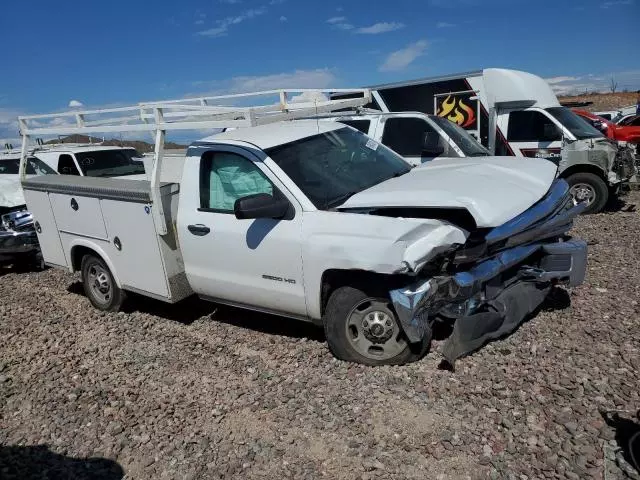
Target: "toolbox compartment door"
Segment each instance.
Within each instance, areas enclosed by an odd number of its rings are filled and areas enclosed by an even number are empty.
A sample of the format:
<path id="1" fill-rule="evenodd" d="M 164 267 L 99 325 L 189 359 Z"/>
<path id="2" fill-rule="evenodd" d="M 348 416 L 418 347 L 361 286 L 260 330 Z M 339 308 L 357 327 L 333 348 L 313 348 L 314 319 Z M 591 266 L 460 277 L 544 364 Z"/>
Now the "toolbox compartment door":
<path id="1" fill-rule="evenodd" d="M 49 195 L 47 192 L 24 189 L 24 194 L 29 210 L 33 216 L 37 236 L 40 247 L 45 263 L 56 266 L 68 267 L 67 262 L 62 246 L 58 230 L 50 202 Z"/>

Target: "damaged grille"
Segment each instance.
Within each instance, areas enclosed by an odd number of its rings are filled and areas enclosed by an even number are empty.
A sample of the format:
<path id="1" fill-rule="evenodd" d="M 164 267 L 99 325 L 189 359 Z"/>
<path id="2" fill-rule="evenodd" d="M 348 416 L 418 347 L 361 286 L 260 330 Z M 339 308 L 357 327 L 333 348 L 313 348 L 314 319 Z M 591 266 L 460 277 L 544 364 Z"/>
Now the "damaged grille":
<path id="1" fill-rule="evenodd" d="M 467 245 L 455 253 L 454 264 L 459 265 L 477 261 L 495 254 L 503 250 L 535 242 L 561 237 L 572 228 L 573 218 L 581 213 L 586 208 L 586 204 L 575 204 L 569 192 L 568 184 L 560 178 L 553 183 L 547 195 L 534 205 L 516 217 L 486 234 L 482 242 L 477 241 Z"/>

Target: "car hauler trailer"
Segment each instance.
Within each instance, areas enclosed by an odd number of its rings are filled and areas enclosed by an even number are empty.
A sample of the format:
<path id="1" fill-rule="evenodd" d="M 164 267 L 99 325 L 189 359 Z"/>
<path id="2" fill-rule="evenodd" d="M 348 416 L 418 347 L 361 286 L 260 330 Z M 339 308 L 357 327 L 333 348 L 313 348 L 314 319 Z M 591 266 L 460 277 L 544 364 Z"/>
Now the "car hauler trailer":
<path id="1" fill-rule="evenodd" d="M 628 148 L 619 147 L 583 121 L 567 108 L 561 106 L 551 87 L 541 77 L 521 71 L 491 68 L 473 72 L 370 87 L 374 101 L 368 106 L 386 112 L 415 111 L 442 116 L 456 123 L 469 131 L 495 155 L 501 155 L 548 159 L 559 165 L 559 176 L 567 180 L 575 199 L 588 202 L 587 212 L 598 212 L 604 207 L 610 195 L 617 193 L 621 185 L 634 175 L 635 169 L 632 153 Z"/>
<path id="2" fill-rule="evenodd" d="M 323 324 L 329 347 L 338 358 L 373 365 L 408 362 L 420 358 L 428 348 L 434 322 L 453 322 L 453 333 L 443 348 L 449 362 L 480 347 L 485 341 L 509 333 L 538 308 L 554 284 L 578 285 L 584 280 L 587 243 L 567 236 L 573 219 L 586 205 L 574 205 L 564 181 L 555 179 L 557 167 L 548 161 L 525 160 L 516 166 L 509 160 L 494 158 L 461 166 L 458 160 L 432 162 L 414 168 L 389 149 L 355 129 L 338 123 L 313 120 L 284 121 L 363 105 L 371 101 L 369 90 L 348 91 L 358 98 L 297 103 L 288 102 L 290 92 L 278 91 L 280 103 L 253 107 L 225 107 L 181 101 L 144 104 L 119 109 L 55 114 L 19 118 L 23 139 L 21 171 L 25 193 L 46 263 L 81 272 L 85 293 L 96 308 L 107 311 L 119 310 L 128 290 L 166 302 L 176 302 L 194 293 L 205 299 Z M 115 131 L 154 132 L 156 139 L 151 181 L 60 175 L 25 180 L 24 163 L 30 138 L 50 135 Z M 241 127 L 194 142 L 186 152 L 179 182 L 162 182 L 164 139 L 167 131 L 214 129 Z M 42 126 L 66 115 L 77 119 L 76 127 Z M 225 103 L 238 96 L 208 99 Z"/>

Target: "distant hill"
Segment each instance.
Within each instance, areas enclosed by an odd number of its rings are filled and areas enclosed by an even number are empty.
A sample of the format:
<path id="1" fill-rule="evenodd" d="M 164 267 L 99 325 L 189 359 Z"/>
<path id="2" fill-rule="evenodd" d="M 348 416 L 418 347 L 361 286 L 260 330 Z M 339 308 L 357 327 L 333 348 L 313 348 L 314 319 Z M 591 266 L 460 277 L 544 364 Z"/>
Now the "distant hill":
<path id="1" fill-rule="evenodd" d="M 71 143 L 91 143 L 109 146 L 122 146 L 135 148 L 138 152 L 143 153 L 152 152 L 154 149 L 154 144 L 140 140 L 123 140 L 115 139 L 103 140 L 100 138 L 87 136 L 87 135 L 74 134 L 59 139 L 51 140 L 44 143 L 48 144 Z M 187 147 L 186 145 L 182 145 L 172 142 L 165 142 L 165 149 L 169 150 L 178 149 L 183 149 Z"/>
<path id="2" fill-rule="evenodd" d="M 582 108 L 590 112 L 614 110 L 624 107 L 636 104 L 637 93 L 633 92 L 619 92 L 615 93 L 592 93 L 570 96 L 558 97 L 560 102 L 593 102 L 593 104 Z"/>

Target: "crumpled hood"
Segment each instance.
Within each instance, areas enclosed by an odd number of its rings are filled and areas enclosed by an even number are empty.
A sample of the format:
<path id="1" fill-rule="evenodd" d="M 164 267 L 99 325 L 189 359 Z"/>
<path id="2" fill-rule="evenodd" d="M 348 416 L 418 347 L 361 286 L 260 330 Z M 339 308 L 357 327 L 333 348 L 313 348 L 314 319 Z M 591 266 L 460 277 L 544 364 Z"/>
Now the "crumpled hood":
<path id="1" fill-rule="evenodd" d="M 0 178 L 0 207 L 13 207 L 23 205 L 26 203 L 18 176 L 9 175 L 2 175 Z"/>
<path id="2" fill-rule="evenodd" d="M 478 227 L 496 227 L 518 215 L 540 200 L 547 192 L 556 176 L 557 168 L 553 163 L 542 159 L 531 159 L 516 157 L 478 157 L 474 158 L 444 159 L 431 161 L 413 169 L 405 175 L 388 180 L 356 194 L 339 207 L 339 210 L 367 208 L 421 207 L 442 208 L 466 208 L 473 217 Z"/>

